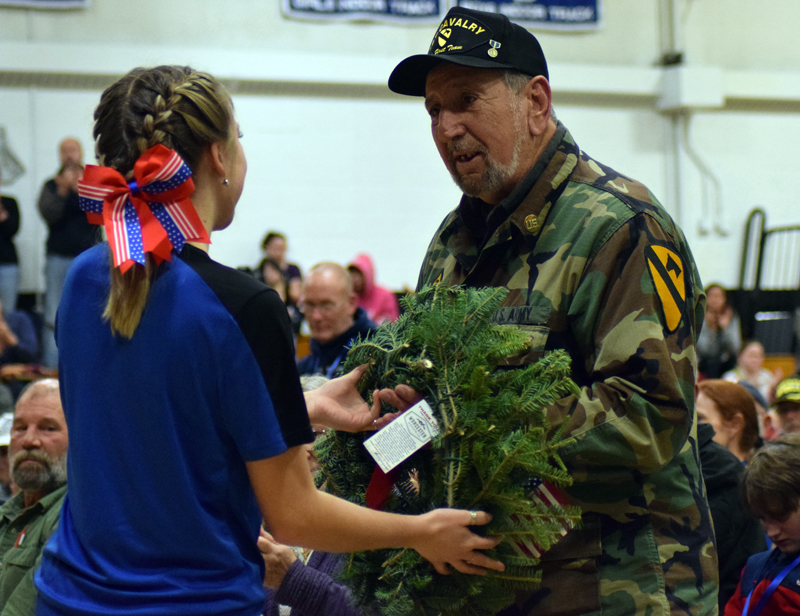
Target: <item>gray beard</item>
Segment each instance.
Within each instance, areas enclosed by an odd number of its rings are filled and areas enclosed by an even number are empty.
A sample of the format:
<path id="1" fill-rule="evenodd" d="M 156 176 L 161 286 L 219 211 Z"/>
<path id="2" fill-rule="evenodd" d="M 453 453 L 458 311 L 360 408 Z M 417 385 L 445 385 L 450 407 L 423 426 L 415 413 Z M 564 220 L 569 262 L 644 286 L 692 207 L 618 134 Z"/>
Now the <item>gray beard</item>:
<path id="1" fill-rule="evenodd" d="M 516 172 L 519 162 L 519 142 L 516 142 L 512 159 L 509 164 L 503 164 L 490 157 L 488 153 L 484 151 L 484 156 L 487 168 L 481 176 L 465 178 L 451 171 L 451 176 L 456 184 L 466 196 L 473 197 L 493 193 L 504 186 Z"/>
<path id="2" fill-rule="evenodd" d="M 448 151 L 451 155 L 455 152 L 466 149 L 476 150 L 483 155 L 486 166 L 484 173 L 478 177 L 471 176 L 467 178 L 462 177 L 455 172 L 455 163 L 452 167 L 448 166 L 452 179 L 465 195 L 475 198 L 487 194 L 493 193 L 504 187 L 517 171 L 519 166 L 523 137 L 521 130 L 517 130 L 511 160 L 508 164 L 500 163 L 489 154 L 485 146 L 469 135 L 464 136 L 448 143 Z M 518 108 L 514 107 L 515 124 L 519 124 Z"/>
<path id="3" fill-rule="evenodd" d="M 17 453 L 11 461 L 11 477 L 14 483 L 23 491 L 50 492 L 65 484 L 67 479 L 66 463 L 68 458 L 64 455 L 61 459 L 54 461 L 41 451 L 23 451 Z M 19 466 L 22 461 L 27 459 L 33 459 L 41 463 L 36 465 Z"/>

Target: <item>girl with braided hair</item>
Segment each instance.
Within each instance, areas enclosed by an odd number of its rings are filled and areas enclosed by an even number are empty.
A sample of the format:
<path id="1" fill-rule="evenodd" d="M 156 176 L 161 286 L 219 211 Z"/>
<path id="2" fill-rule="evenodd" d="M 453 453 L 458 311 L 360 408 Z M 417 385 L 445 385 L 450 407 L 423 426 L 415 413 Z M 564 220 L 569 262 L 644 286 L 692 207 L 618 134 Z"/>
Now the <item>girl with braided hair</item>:
<path id="1" fill-rule="evenodd" d="M 285 308 L 275 292 L 245 274 L 216 263 L 207 254 L 210 232 L 229 226 L 245 180 L 246 162 L 228 94 L 212 76 L 188 68 L 167 66 L 133 71 L 105 90 L 95 114 L 94 134 L 100 166 L 88 166 L 80 185 L 81 203 L 91 221 L 104 225 L 108 241 L 82 254 L 70 270 L 56 321 L 63 405 L 71 434 L 67 493 L 58 530 L 45 550 L 37 577 L 39 615 L 188 614 L 256 616 L 264 608 L 263 561 L 256 545 L 262 516 L 277 541 L 333 553 L 398 546 L 416 549 L 443 574 L 451 567 L 478 575 L 503 566 L 477 550 L 493 548 L 497 541 L 473 535 L 467 525 L 488 523 L 486 513 L 438 509 L 422 516 L 402 516 L 364 509 L 315 490 L 309 474 L 303 444 L 314 440 L 311 421 L 340 429 L 362 429 L 378 417 L 381 400 L 402 403 L 402 392 L 376 391 L 372 409 L 356 393 L 359 370 L 303 396 L 293 358 L 292 336 Z"/>

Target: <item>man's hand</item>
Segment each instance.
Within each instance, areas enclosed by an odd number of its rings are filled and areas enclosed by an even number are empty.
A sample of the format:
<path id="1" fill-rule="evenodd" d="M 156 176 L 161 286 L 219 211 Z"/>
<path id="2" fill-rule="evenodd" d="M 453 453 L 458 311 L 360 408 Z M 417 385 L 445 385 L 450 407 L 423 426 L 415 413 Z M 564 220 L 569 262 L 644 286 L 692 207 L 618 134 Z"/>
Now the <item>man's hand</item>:
<path id="1" fill-rule="evenodd" d="M 372 428 L 377 430 L 387 425 L 403 412 L 415 404 L 422 400 L 422 396 L 408 385 L 400 384 L 394 389 L 383 389 L 378 392 L 381 401 L 386 402 L 398 410 L 396 413 L 389 413 L 378 418 L 373 424 Z"/>
<path id="2" fill-rule="evenodd" d="M 260 536 L 257 542 L 258 547 L 261 552 L 265 565 L 265 574 L 263 584 L 264 586 L 273 590 L 277 590 L 280 586 L 286 574 L 293 563 L 297 558 L 294 552 L 290 547 L 277 543 L 269 533 L 261 529 Z"/>
<path id="3" fill-rule="evenodd" d="M 81 177 L 83 172 L 79 165 L 68 165 L 63 171 L 63 172 L 54 177 L 57 189 L 57 193 L 64 198 L 70 191 L 77 191 L 78 185 L 78 181 Z"/>

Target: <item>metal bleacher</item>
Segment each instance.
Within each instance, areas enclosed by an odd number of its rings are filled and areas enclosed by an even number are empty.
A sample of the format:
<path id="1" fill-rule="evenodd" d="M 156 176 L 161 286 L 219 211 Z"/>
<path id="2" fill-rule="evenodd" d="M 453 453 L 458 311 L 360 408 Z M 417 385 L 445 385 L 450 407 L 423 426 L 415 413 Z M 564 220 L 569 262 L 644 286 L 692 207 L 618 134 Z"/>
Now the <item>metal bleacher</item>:
<path id="1" fill-rule="evenodd" d="M 796 357 L 800 332 L 800 224 L 768 228 L 764 209 L 754 208 L 748 217 L 746 224 L 739 285 L 738 289 L 729 293 L 731 302 L 740 315 L 744 337 L 759 340 L 764 345 L 770 365 L 780 364 L 785 374 L 791 365 L 790 373 L 796 369 Z"/>

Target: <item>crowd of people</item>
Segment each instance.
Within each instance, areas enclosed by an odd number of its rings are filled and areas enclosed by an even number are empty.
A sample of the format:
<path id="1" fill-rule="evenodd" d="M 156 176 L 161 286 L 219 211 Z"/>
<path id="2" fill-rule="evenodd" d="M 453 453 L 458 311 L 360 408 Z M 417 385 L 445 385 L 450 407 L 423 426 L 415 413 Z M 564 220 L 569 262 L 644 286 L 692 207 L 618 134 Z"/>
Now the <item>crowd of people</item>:
<path id="1" fill-rule="evenodd" d="M 262 260 L 254 270 L 239 271 L 219 265 L 208 256 L 209 235 L 231 224 L 248 167 L 230 97 L 216 78 L 184 66 L 132 70 L 104 92 L 94 115 L 98 165 L 83 166 L 79 142 L 62 141 L 60 172 L 43 187 L 38 207 L 49 226 L 42 361 L 59 367 L 58 379 L 38 380 L 10 398 L 12 409 L 0 421 L 0 585 L 0 615 L 180 614 L 348 616 L 364 613 L 334 576 L 345 552 L 393 547 L 415 549 L 431 563 L 431 574 L 503 572 L 505 566 L 486 553 L 500 541 L 471 531 L 492 519 L 486 512 L 441 508 L 420 516 L 400 516 L 359 507 L 314 488 L 312 443 L 329 430 L 378 430 L 419 398 L 409 387 L 374 391 L 369 406 L 355 390 L 364 367 L 341 374 L 348 346 L 399 313 L 395 296 L 376 284 L 373 260 L 361 253 L 349 263 L 321 262 L 304 273 L 287 259 L 287 238 L 276 230 L 265 233 Z M 582 509 L 582 522 L 542 557 L 540 588 L 520 591 L 501 616 L 586 614 L 612 616 L 800 614 L 800 375 L 785 378 L 764 369 L 764 348 L 756 341 L 742 342 L 740 321 L 719 284 L 702 289 L 685 237 L 647 187 L 588 156 L 553 112 L 547 60 L 535 36 L 502 15 L 455 7 L 436 30 L 429 52 L 403 59 L 388 77 L 390 90 L 424 99 L 435 147 L 463 196 L 433 235 L 417 283 L 505 287 L 509 292 L 493 320 L 528 332 L 531 344 L 508 367 L 531 364 L 553 348 L 569 351 L 577 390 L 547 406 L 546 416 L 568 442 L 558 452 L 573 481 L 562 496 Z M 15 277 L 16 254 L 7 248 L 19 222 L 17 202 L 3 198 L 0 214 L 0 303 Z M 9 312 L 0 318 L 0 352 L 28 352 Z M 299 358 L 294 341 L 308 329 L 309 353 Z M 120 226 L 139 222 L 138 230 L 121 243 Z M 319 377 L 316 387 L 302 388 L 299 376 Z"/>

